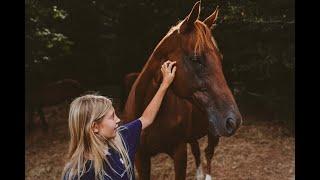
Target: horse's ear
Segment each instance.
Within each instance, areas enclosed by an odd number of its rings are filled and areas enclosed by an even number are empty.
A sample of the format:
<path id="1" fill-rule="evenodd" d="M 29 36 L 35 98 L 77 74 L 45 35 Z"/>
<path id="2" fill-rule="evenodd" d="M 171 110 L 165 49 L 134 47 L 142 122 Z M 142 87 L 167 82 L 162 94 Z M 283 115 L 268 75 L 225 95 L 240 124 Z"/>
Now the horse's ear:
<path id="1" fill-rule="evenodd" d="M 196 2 L 188 16 L 184 19 L 180 27 L 179 32 L 183 33 L 189 31 L 193 26 L 195 21 L 199 18 L 200 10 L 200 1 L 199 1 L 197 2 Z"/>
<path id="2" fill-rule="evenodd" d="M 218 16 L 219 11 L 218 7 L 219 9 L 219 6 L 217 6 L 214 12 L 208 17 L 203 21 L 210 29 L 212 28 L 216 21 Z"/>

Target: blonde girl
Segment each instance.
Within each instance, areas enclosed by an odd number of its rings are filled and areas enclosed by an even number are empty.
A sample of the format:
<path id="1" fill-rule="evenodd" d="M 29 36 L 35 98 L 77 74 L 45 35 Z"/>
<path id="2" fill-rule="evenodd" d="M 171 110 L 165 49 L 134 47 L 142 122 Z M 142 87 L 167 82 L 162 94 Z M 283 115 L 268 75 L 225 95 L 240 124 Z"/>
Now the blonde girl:
<path id="1" fill-rule="evenodd" d="M 85 95 L 77 98 L 70 104 L 69 119 L 69 127 L 71 140 L 70 140 L 68 161 L 65 166 L 62 177 L 63 180 L 106 180 L 125 179 L 132 180 L 135 178 L 134 173 L 134 158 L 137 146 L 139 142 L 141 131 L 152 123 L 155 118 L 167 89 L 172 82 L 175 76 L 176 66 L 174 66 L 175 62 L 167 61 L 161 67 L 163 78 L 161 85 L 153 98 L 143 113 L 141 117 L 122 126 L 118 126 L 120 120 L 117 116 L 110 100 L 104 96 L 94 95 Z"/>

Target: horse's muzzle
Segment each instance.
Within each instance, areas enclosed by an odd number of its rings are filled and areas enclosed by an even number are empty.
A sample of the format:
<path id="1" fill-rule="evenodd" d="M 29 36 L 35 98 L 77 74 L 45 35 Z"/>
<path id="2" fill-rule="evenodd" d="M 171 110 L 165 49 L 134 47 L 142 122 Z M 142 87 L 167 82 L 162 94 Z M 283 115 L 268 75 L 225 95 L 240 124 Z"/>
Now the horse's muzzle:
<path id="1" fill-rule="evenodd" d="M 231 112 L 227 114 L 229 115 L 225 118 L 218 115 L 217 112 L 213 113 L 213 112 L 208 112 L 209 122 L 209 132 L 216 136 L 222 136 L 229 137 L 235 134 L 235 133 L 240 126 L 242 122 L 242 118 L 240 114 L 239 113 Z"/>
<path id="2" fill-rule="evenodd" d="M 226 121 L 225 130 L 226 132 L 226 136 L 230 136 L 234 134 L 235 133 L 237 129 L 236 120 L 231 118 L 228 118 Z"/>

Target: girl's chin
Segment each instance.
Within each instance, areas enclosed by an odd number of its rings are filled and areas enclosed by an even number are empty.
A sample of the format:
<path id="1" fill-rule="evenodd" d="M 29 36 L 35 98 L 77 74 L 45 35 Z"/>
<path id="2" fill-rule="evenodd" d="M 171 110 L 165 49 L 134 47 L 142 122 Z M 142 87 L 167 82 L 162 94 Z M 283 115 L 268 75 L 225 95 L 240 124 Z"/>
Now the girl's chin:
<path id="1" fill-rule="evenodd" d="M 116 135 L 116 129 L 112 135 L 112 137 L 113 139 Z"/>
<path id="2" fill-rule="evenodd" d="M 116 136 L 116 131 L 115 131 L 111 134 L 109 134 L 107 138 L 110 139 L 117 137 Z"/>

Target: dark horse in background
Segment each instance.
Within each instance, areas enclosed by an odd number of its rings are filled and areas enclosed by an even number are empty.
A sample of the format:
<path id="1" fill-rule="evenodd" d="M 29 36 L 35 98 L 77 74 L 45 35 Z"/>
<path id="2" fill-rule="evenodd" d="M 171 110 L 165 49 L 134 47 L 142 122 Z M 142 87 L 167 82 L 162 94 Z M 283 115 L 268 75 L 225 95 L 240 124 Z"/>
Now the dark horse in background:
<path id="1" fill-rule="evenodd" d="M 177 25 L 171 28 L 167 34 L 159 43 L 156 47 L 134 83 L 128 96 L 122 116 L 125 121 L 133 120 L 141 116 L 144 110 L 151 100 L 158 89 L 162 76 L 160 70 L 162 63 L 167 60 L 176 61 L 177 70 L 175 79 L 165 95 L 164 99 L 156 118 L 153 124 L 144 130 L 141 134 L 140 144 L 136 156 L 136 165 L 140 179 L 150 179 L 150 163 L 151 157 L 160 153 L 167 153 L 174 161 L 175 179 L 186 179 L 187 151 L 187 143 L 193 142 L 209 133 L 211 137 L 230 136 L 234 134 L 241 124 L 242 120 L 238 107 L 223 75 L 221 62 L 222 56 L 217 47 L 210 30 L 216 20 L 218 12 L 217 8 L 208 18 L 203 21 L 198 20 L 200 9 L 200 2 L 197 2 L 187 17 Z M 208 139 L 209 143 L 214 144 L 216 140 L 212 139 Z"/>
<path id="2" fill-rule="evenodd" d="M 71 79 L 64 79 L 44 85 L 43 85 L 33 90 L 27 94 L 26 115 L 26 133 L 30 133 L 35 127 L 34 114 L 36 111 L 40 117 L 40 124 L 43 131 L 46 132 L 48 131 L 48 124 L 45 118 L 45 115 L 43 111 L 44 107 L 56 105 L 65 101 L 69 101 L 74 98 L 80 95 L 83 91 L 83 89 L 78 81 Z"/>

